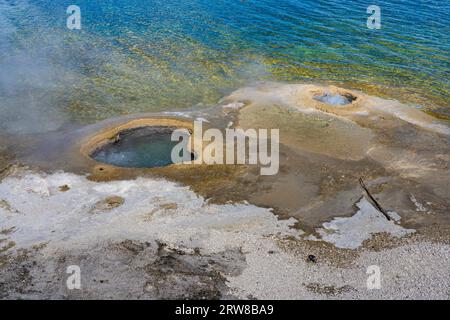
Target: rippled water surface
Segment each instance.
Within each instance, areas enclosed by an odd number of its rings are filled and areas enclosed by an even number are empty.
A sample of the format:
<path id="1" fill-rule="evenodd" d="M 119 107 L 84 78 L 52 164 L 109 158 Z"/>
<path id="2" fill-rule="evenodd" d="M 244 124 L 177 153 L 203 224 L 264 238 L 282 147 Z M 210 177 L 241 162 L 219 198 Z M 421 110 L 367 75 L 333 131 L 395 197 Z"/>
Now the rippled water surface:
<path id="1" fill-rule="evenodd" d="M 368 93 L 393 98 L 425 108 L 436 110 L 443 115 L 449 115 L 450 77 L 450 1 L 425 1 L 377 0 L 382 12 L 382 30 L 369 30 L 366 25 L 368 1 L 350 0 L 183 0 L 104 0 L 50 1 L 0 0 L 0 128 L 9 132 L 37 132 L 53 130 L 68 122 L 88 123 L 120 114 L 179 109 L 195 106 L 199 108 L 212 104 L 229 92 L 244 85 L 260 80 L 300 82 L 329 83 L 362 90 Z M 66 8 L 73 3 L 81 7 L 82 31 L 71 31 L 66 28 Z"/>

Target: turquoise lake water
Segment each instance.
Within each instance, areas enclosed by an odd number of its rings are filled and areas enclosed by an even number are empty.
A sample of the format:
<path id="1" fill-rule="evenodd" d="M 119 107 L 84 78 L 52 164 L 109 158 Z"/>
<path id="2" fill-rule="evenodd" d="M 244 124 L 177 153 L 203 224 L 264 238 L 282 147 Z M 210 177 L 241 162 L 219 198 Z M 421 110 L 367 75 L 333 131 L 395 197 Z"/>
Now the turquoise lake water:
<path id="1" fill-rule="evenodd" d="M 161 167 L 173 164 L 171 155 L 173 148 L 180 142 L 171 140 L 172 133 L 175 128 L 164 127 L 156 129 L 147 127 L 129 130 L 121 133 L 115 142 L 103 146 L 92 153 L 91 157 L 97 161 L 102 163 L 106 163 L 121 167 L 136 168 Z M 180 152 L 179 156 L 183 158 L 183 153 Z M 190 155 L 187 155 L 187 160 L 190 160 Z"/>
<path id="2" fill-rule="evenodd" d="M 110 0 L 100 1 L 86 0 L 52 1 L 0 0 L 0 129 L 12 132 L 37 132 L 53 130 L 67 122 L 88 123 L 113 116 L 130 113 L 201 107 L 213 104 L 232 90 L 259 81 L 311 82 L 337 85 L 361 90 L 367 93 L 392 98 L 449 116 L 450 76 L 450 1 L 419 1 L 383 0 L 372 1 L 340 0 L 231 0 L 227 1 L 203 0 Z M 73 3 L 81 8 L 82 30 L 66 29 L 67 7 Z M 367 7 L 372 4 L 380 5 L 382 16 L 382 30 L 367 29 Z"/>

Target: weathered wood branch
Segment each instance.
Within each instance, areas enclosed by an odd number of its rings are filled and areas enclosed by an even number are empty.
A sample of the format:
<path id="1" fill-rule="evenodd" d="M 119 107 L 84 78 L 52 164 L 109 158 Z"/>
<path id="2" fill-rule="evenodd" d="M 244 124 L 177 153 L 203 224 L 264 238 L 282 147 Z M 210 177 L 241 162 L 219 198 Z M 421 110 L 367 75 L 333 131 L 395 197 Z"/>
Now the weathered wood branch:
<path id="1" fill-rule="evenodd" d="M 376 199 L 372 196 L 370 192 L 366 186 L 362 178 L 361 179 L 360 177 L 359 182 L 361 186 L 364 190 L 371 201 L 378 211 L 379 211 L 385 216 L 388 221 L 391 221 L 391 218 L 385 209 L 381 207 L 381 206 Z"/>

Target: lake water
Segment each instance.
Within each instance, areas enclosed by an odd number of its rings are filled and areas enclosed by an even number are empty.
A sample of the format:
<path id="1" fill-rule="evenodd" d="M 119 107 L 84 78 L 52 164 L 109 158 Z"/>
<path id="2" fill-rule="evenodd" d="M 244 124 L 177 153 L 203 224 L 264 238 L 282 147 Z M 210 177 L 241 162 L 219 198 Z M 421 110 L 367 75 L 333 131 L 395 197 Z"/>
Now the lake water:
<path id="1" fill-rule="evenodd" d="M 204 107 L 215 103 L 226 94 L 242 86 L 259 81 L 306 82 L 337 85 L 360 90 L 375 95 L 392 98 L 449 116 L 450 76 L 450 1 L 426 1 L 376 0 L 382 14 L 382 29 L 372 31 L 366 27 L 368 1 L 318 0 L 112 0 L 97 1 L 87 0 L 52 1 L 0 0 L 0 129 L 11 133 L 51 131 L 66 123 L 90 123 L 113 116 L 130 113 Z M 67 7 L 73 3 L 81 8 L 82 30 L 70 30 L 66 27 Z"/>

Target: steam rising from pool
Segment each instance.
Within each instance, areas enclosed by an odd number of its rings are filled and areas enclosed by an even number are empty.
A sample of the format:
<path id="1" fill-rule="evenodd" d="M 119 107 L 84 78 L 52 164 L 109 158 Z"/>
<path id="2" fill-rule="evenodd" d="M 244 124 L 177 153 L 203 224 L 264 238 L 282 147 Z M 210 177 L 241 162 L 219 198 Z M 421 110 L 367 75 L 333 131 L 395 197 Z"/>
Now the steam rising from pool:
<path id="1" fill-rule="evenodd" d="M 332 105 L 342 106 L 350 104 L 357 98 L 351 95 L 352 94 L 348 94 L 330 93 L 327 92 L 322 94 L 316 95 L 315 94 L 314 99 L 321 102 Z"/>

